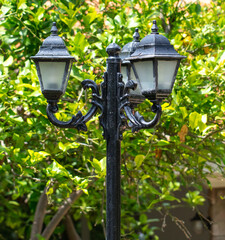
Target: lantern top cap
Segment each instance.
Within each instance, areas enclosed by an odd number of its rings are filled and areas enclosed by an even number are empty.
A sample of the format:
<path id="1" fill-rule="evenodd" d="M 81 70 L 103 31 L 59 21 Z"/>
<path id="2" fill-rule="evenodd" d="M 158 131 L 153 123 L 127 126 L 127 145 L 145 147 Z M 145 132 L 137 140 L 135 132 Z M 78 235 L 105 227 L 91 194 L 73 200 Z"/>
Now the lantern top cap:
<path id="1" fill-rule="evenodd" d="M 31 59 L 36 60 L 47 60 L 51 61 L 58 60 L 58 61 L 63 60 L 70 60 L 75 61 L 75 58 L 70 55 L 68 51 L 62 38 L 58 36 L 58 30 L 55 22 L 53 22 L 51 30 L 51 35 L 45 39 L 39 51 L 36 55 L 31 57 Z"/>
<path id="2" fill-rule="evenodd" d="M 140 43 L 141 46 L 152 45 L 170 45 L 170 43 L 168 39 L 164 36 L 160 34 L 159 34 L 158 30 L 158 26 L 157 25 L 156 20 L 153 20 L 153 24 L 151 30 L 152 30 L 151 34 L 150 34 L 143 38 L 141 42 Z"/>
<path id="3" fill-rule="evenodd" d="M 140 61 L 146 59 L 158 58 L 167 59 L 181 59 L 186 57 L 180 55 L 174 48 L 166 37 L 158 33 L 158 29 L 155 19 L 153 22 L 152 30 L 151 34 L 148 35 L 142 39 L 134 52 L 129 58 L 129 56 L 124 60 L 131 61 Z"/>
<path id="4" fill-rule="evenodd" d="M 139 30 L 138 28 L 135 28 L 135 31 L 133 35 L 133 41 L 126 44 L 122 49 L 120 56 L 122 60 L 126 58 L 126 57 L 130 57 L 131 55 L 132 54 L 133 54 L 137 47 L 140 43 L 140 39 Z"/>
<path id="5" fill-rule="evenodd" d="M 158 32 L 158 28 L 156 22 L 156 20 L 153 20 L 153 24 L 152 29 L 151 27 L 152 33 L 150 34 L 160 34 Z"/>
<path id="6" fill-rule="evenodd" d="M 137 28 L 135 28 L 135 31 L 133 35 L 133 42 L 140 42 L 140 40 L 139 29 Z"/>
<path id="7" fill-rule="evenodd" d="M 56 22 L 53 22 L 52 26 L 51 31 L 52 34 L 50 35 L 58 35 L 58 30 L 56 26 Z"/>

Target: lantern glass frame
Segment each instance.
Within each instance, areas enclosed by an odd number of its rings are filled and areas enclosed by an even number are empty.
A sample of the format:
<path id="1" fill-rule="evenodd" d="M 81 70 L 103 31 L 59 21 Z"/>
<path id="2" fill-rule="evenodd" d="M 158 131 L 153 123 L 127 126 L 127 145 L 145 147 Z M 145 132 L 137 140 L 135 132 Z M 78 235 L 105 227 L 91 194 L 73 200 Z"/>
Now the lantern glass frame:
<path id="1" fill-rule="evenodd" d="M 166 37 L 158 33 L 158 28 L 154 19 L 152 29 L 152 33 L 143 38 L 138 45 L 133 53 L 130 54 L 130 56 L 123 59 L 122 65 L 126 66 L 127 70 L 129 68 L 133 70 L 135 77 L 134 79 L 129 79 L 132 75 L 127 76 L 128 80 L 132 80 L 139 85 L 139 94 L 150 100 L 160 100 L 166 98 L 172 91 L 181 60 L 186 57 L 176 52 L 174 48 Z M 164 65 L 168 63 L 168 66 Z M 131 91 L 131 96 L 133 93 Z"/>
<path id="2" fill-rule="evenodd" d="M 134 79 L 137 84 L 138 84 L 141 91 L 141 94 L 150 100 L 162 99 L 166 98 L 169 94 L 171 94 L 175 81 L 178 70 L 180 65 L 181 59 L 171 58 L 151 58 L 147 59 L 143 59 L 143 61 L 130 61 L 132 67 L 136 73 L 136 78 Z M 159 62 L 163 62 L 168 62 L 168 64 L 167 68 L 170 68 L 170 62 L 174 62 L 173 71 L 170 72 L 170 77 L 171 78 L 164 82 L 166 82 L 168 87 L 164 87 L 160 86 L 162 82 L 159 82 L 161 76 L 160 76 L 163 71 L 164 70 L 159 67 Z M 144 80 L 143 76 L 147 76 Z M 147 67 L 144 67 L 144 62 Z M 150 65 L 149 68 L 151 69 L 148 69 L 148 65 Z M 150 74 L 153 76 L 149 77 L 149 75 Z M 139 65 L 136 63 L 140 63 Z M 147 71 L 144 73 L 142 72 Z"/>
<path id="3" fill-rule="evenodd" d="M 41 88 L 41 90 L 45 98 L 51 100 L 56 100 L 58 99 L 65 93 L 68 82 L 72 67 L 73 59 L 65 58 L 56 58 L 58 59 L 50 58 L 44 58 L 34 59 L 33 57 L 33 59 L 35 63 L 39 80 Z M 40 63 L 45 63 L 64 63 L 63 69 L 64 67 L 64 69 L 60 79 L 58 79 L 58 81 L 52 81 L 53 84 L 57 84 L 58 86 L 56 89 L 52 88 L 52 89 L 47 87 L 48 82 L 53 79 L 54 80 L 55 77 L 47 76 L 47 74 L 45 74 L 46 79 L 43 79 L 43 70 L 41 67 Z M 50 70 L 51 73 L 54 70 Z"/>
<path id="4" fill-rule="evenodd" d="M 180 65 L 181 59 L 169 58 L 149 58 L 151 59 L 146 59 L 142 61 L 127 61 L 122 64 L 121 70 L 125 84 L 128 80 L 132 80 L 137 84 L 137 88 L 134 90 L 130 90 L 130 98 L 137 99 L 141 99 L 146 98 L 150 100 L 163 99 L 167 97 L 172 91 L 174 85 L 178 70 Z M 159 68 L 159 62 L 163 62 L 169 62 L 174 62 L 173 70 L 170 74 L 170 80 L 166 82 L 168 87 L 159 87 L 160 84 L 159 79 L 161 77 L 160 74 L 164 70 Z M 149 79 L 149 74 L 151 74 L 150 82 Z M 144 74 L 147 78 L 143 79 Z M 148 68 L 148 63 L 152 63 L 150 65 Z M 149 87 L 148 83 L 152 84 Z M 145 69 L 148 70 L 144 73 Z"/>

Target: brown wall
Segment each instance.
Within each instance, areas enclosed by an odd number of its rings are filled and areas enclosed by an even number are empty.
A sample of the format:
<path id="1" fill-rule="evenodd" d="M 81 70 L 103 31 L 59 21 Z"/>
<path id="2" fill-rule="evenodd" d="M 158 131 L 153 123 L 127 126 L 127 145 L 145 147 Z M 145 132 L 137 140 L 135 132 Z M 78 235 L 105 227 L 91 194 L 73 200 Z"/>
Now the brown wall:
<path id="1" fill-rule="evenodd" d="M 159 236 L 159 240 L 211 240 L 211 235 L 210 230 L 208 230 L 206 226 L 204 228 L 202 233 L 200 234 L 196 234 L 194 230 L 193 223 L 191 220 L 195 215 L 196 211 L 192 209 L 188 206 L 182 205 L 178 203 L 178 207 L 172 210 L 171 209 L 171 213 L 174 217 L 173 221 L 170 216 L 167 216 L 165 220 L 165 226 L 162 231 L 160 230 L 156 231 L 157 235 Z M 202 214 L 206 219 L 209 215 L 209 207 L 210 203 L 208 194 L 208 190 L 206 190 L 202 193 L 207 200 L 204 205 L 198 208 Z M 155 218 L 160 218 L 162 221 L 156 225 L 161 229 L 162 229 L 162 224 L 164 216 L 165 215 L 159 215 L 157 212 L 153 213 L 148 217 Z M 177 193 L 176 197 L 180 198 L 180 199 L 185 196 L 186 191 L 182 191 L 178 193 Z M 225 238 L 221 239 L 212 239 L 215 240 L 225 240 Z M 225 230 L 225 226 L 224 224 L 224 228 Z"/>
<path id="2" fill-rule="evenodd" d="M 211 191 L 210 196 L 211 199 L 210 214 L 213 221 L 212 230 L 212 236 L 211 240 L 225 240 L 225 199 L 223 199 L 225 196 L 225 188 L 215 188 Z"/>

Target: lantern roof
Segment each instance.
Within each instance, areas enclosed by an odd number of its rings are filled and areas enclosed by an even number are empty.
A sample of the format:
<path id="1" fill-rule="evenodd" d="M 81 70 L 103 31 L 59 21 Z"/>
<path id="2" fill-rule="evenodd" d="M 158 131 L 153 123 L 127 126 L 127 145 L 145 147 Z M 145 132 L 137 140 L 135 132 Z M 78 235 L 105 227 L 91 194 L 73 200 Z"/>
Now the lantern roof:
<path id="1" fill-rule="evenodd" d="M 131 56 L 131 54 L 133 54 L 137 47 L 140 43 L 140 36 L 138 30 L 139 32 L 138 28 L 136 28 L 134 33 L 133 36 L 133 41 L 128 43 L 125 45 L 124 46 L 121 51 L 120 56 L 122 60 L 126 58 Z"/>
<path id="2" fill-rule="evenodd" d="M 181 59 L 186 57 L 181 55 L 174 49 L 174 47 L 170 43 L 168 39 L 164 36 L 159 34 L 158 32 L 158 28 L 155 20 L 154 19 L 152 29 L 151 27 L 152 32 L 141 40 L 133 54 L 125 60 L 141 61 L 139 60 L 141 60 L 153 58 L 161 58 L 166 59 L 164 58 L 173 59 Z"/>
<path id="3" fill-rule="evenodd" d="M 57 59 L 61 60 L 65 59 L 64 60 L 68 59 L 69 60 L 75 61 L 75 58 L 70 55 L 68 51 L 62 38 L 58 36 L 58 30 L 55 22 L 53 22 L 51 30 L 51 35 L 45 39 L 39 51 L 36 55 L 31 57 L 31 59 L 36 60 L 57 60 Z"/>

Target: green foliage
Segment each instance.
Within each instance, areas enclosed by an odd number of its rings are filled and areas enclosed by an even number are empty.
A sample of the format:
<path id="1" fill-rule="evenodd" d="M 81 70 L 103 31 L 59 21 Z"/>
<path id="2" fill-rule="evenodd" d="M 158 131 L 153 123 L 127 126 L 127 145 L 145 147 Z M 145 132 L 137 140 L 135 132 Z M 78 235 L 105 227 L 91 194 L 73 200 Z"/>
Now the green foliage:
<path id="1" fill-rule="evenodd" d="M 122 239 L 138 239 L 140 232 L 147 239 L 156 234 L 155 222 L 160 220 L 149 218 L 152 208 L 166 214 L 172 206 L 187 203 L 192 207 L 203 203 L 204 199 L 200 194 L 202 179 L 207 181 L 207 175 L 216 171 L 223 171 L 225 155 L 224 150 L 225 72 L 224 68 L 225 58 L 224 47 L 225 5 L 222 0 L 212 1 L 209 6 L 196 3 L 185 4 L 176 0 L 157 1 L 145 0 L 114 1 L 102 0 L 98 4 L 92 1 L 42 0 L 5 0 L 0 3 L 1 8 L 0 39 L 0 178 L 1 185 L 0 192 L 0 239 L 29 239 L 34 212 L 40 195 L 46 185 L 48 190 L 49 214 L 45 219 L 46 225 L 64 200 L 75 189 L 83 189 L 85 193 L 70 209 L 75 221 L 79 220 L 82 214 L 87 215 L 90 230 L 94 233 L 97 227 L 102 230 L 102 220 L 105 214 L 104 207 L 105 176 L 106 172 L 105 159 L 105 145 L 97 116 L 88 123 L 88 133 L 81 133 L 73 129 L 60 129 L 51 125 L 46 116 L 46 102 L 40 91 L 36 70 L 30 56 L 35 55 L 42 42 L 49 34 L 52 21 L 56 21 L 60 35 L 64 38 L 70 52 L 77 60 L 73 67 L 66 94 L 60 103 L 60 112 L 56 114 L 59 119 L 67 119 L 79 109 L 84 113 L 89 109 L 89 92 L 82 94 L 80 82 L 86 78 L 92 79 L 100 83 L 105 69 L 106 47 L 112 42 L 116 42 L 121 46 L 132 40 L 133 31 L 137 26 L 142 37 L 149 33 L 152 20 L 156 19 L 161 33 L 165 34 L 178 51 L 187 57 L 180 67 L 172 96 L 162 103 L 163 115 L 159 125 L 155 129 L 143 130 L 136 134 L 126 131 L 122 143 Z M 150 111 L 151 103 L 146 101 L 137 108 L 147 118 L 152 118 Z M 186 196 L 182 199 L 176 198 L 176 192 L 185 187 L 193 187 L 194 191 L 187 190 Z M 56 230 L 51 239 L 59 239 L 64 229 L 61 224 Z M 101 230 L 99 239 L 104 238 Z M 94 184 L 88 187 L 94 180 Z"/>
<path id="2" fill-rule="evenodd" d="M 189 204 L 194 207 L 200 205 L 202 205 L 204 203 L 205 199 L 201 196 L 200 197 L 200 193 L 199 191 L 195 191 L 191 192 L 190 191 L 186 194 L 186 198 L 182 199 Z"/>

